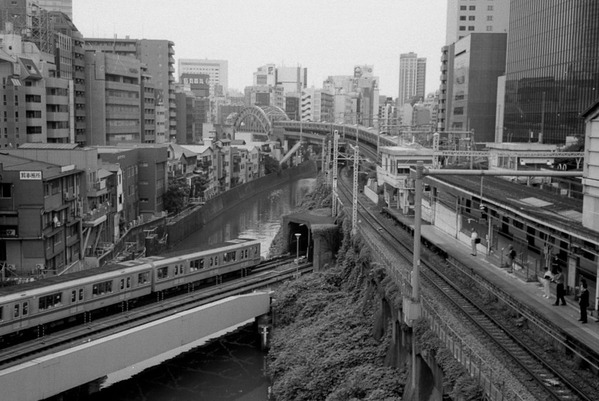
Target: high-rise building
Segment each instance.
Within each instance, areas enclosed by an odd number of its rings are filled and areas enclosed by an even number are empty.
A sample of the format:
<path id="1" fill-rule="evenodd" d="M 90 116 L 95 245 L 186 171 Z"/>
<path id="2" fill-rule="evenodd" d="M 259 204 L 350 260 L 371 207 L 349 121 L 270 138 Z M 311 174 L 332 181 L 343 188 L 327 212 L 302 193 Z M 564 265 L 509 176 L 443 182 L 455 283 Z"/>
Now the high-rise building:
<path id="1" fill-rule="evenodd" d="M 495 137 L 494 123 L 496 111 L 497 87 L 497 80 L 504 72 L 506 52 L 506 33 L 473 33 L 459 40 L 453 45 L 455 54 L 452 69 L 454 78 L 446 95 L 451 98 L 451 108 L 447 109 L 447 124 L 445 128 L 450 131 L 473 131 L 475 142 L 493 142 Z"/>
<path id="2" fill-rule="evenodd" d="M 527 0 L 511 0 L 505 81 L 505 98 L 498 100 L 498 122 L 495 136 L 505 141 L 522 141 L 537 140 L 540 132 L 545 143 L 565 144 L 567 136 L 582 137 L 584 133 L 584 121 L 580 115 L 599 98 L 599 4 L 596 0 L 581 0 L 574 2 L 566 0 L 545 0 L 541 2 L 531 2 Z"/>
<path id="3" fill-rule="evenodd" d="M 293 93 L 300 94 L 302 89 L 306 88 L 307 82 L 307 68 L 302 68 L 301 66 L 295 67 L 285 67 L 284 66 L 276 68 L 276 84 L 282 86 L 284 90 L 285 94 L 289 94 Z"/>
<path id="4" fill-rule="evenodd" d="M 400 54 L 399 71 L 399 83 L 398 102 L 401 104 L 410 102 L 415 98 L 420 99 L 424 99 L 425 93 L 426 63 L 426 58 L 419 58 L 416 53 L 411 52 L 409 53 Z"/>
<path id="5" fill-rule="evenodd" d="M 126 142 L 140 143 L 142 139 L 141 134 L 141 125 L 142 113 L 141 108 L 145 103 L 141 82 L 141 62 L 135 58 L 108 53 L 95 50 L 87 50 L 85 56 L 86 65 L 87 131 L 86 145 L 95 146 L 115 145 Z"/>
<path id="6" fill-rule="evenodd" d="M 135 58 L 147 66 L 147 70 L 155 87 L 156 97 L 161 96 L 168 111 L 166 116 L 168 124 L 168 136 L 174 140 L 176 137 L 176 111 L 174 53 L 174 42 L 167 40 L 100 38 L 86 38 L 85 42 L 88 47 L 107 53 L 113 53 L 119 55 L 130 56 Z"/>
<path id="7" fill-rule="evenodd" d="M 210 76 L 210 96 L 224 96 L 228 91 L 228 61 L 224 60 L 192 59 L 178 59 L 178 73 L 180 77 L 183 73 L 196 74 L 206 74 Z M 223 93 L 219 93 L 218 88 L 222 88 Z"/>
<path id="8" fill-rule="evenodd" d="M 510 1 L 506 0 L 497 1 L 479 0 L 448 0 L 447 11 L 446 38 L 446 45 L 449 45 L 472 33 L 504 33 L 508 31 L 509 19 Z"/>
<path id="9" fill-rule="evenodd" d="M 275 64 L 268 64 L 258 68 L 256 72 L 253 73 L 253 86 L 275 86 L 276 84 L 277 72 Z"/>
<path id="10" fill-rule="evenodd" d="M 49 11 L 58 11 L 63 13 L 67 15 L 71 19 L 73 18 L 72 13 L 72 0 L 34 0 L 34 2 L 37 2 L 39 6 Z"/>
<path id="11" fill-rule="evenodd" d="M 301 119 L 304 121 L 313 121 L 334 122 L 334 106 L 333 95 L 326 90 L 312 88 L 308 88 L 303 90 L 301 98 Z"/>

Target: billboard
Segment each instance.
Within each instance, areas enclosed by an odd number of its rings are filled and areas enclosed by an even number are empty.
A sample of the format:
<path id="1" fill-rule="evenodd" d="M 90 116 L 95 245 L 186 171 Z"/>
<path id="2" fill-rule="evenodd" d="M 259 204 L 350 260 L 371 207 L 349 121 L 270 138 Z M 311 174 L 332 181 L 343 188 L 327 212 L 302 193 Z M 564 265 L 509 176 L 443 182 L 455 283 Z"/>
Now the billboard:
<path id="1" fill-rule="evenodd" d="M 209 96 L 210 82 L 210 76 L 207 74 L 203 74 L 183 73 L 180 78 L 182 83 L 186 86 L 189 86 L 192 92 L 199 96 Z"/>

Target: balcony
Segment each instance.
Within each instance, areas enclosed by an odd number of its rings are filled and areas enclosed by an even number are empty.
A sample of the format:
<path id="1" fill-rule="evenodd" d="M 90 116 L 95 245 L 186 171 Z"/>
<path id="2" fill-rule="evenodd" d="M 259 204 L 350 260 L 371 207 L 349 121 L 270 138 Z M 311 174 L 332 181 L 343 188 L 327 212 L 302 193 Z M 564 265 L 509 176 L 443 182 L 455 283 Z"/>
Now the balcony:
<path id="1" fill-rule="evenodd" d="M 94 227 L 102 223 L 107 220 L 107 216 L 109 211 L 109 207 L 105 205 L 101 205 L 87 212 L 83 216 L 83 227 Z"/>
<path id="2" fill-rule="evenodd" d="M 106 182 L 104 181 L 100 181 L 93 184 L 88 187 L 87 196 L 91 198 L 100 196 L 104 195 L 108 193 L 108 189 L 106 186 Z"/>

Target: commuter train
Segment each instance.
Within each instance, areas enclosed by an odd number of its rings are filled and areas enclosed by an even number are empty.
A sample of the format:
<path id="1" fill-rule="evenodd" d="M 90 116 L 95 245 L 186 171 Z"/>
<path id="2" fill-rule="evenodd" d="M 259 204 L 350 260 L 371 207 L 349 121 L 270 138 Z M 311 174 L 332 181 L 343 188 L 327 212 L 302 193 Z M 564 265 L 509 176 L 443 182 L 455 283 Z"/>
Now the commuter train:
<path id="1" fill-rule="evenodd" d="M 212 249 L 187 253 L 182 252 L 116 263 L 100 268 L 51 277 L 42 280 L 0 289 L 0 339 L 5 340 L 7 335 L 27 333 L 38 337 L 58 325 L 73 324 L 89 321 L 92 312 L 106 311 L 112 308 L 128 308 L 131 303 L 143 300 L 162 298 L 166 292 L 176 289 L 190 290 L 195 286 L 216 284 L 225 276 L 243 274 L 260 263 L 260 241 L 246 238 L 239 238 Z"/>

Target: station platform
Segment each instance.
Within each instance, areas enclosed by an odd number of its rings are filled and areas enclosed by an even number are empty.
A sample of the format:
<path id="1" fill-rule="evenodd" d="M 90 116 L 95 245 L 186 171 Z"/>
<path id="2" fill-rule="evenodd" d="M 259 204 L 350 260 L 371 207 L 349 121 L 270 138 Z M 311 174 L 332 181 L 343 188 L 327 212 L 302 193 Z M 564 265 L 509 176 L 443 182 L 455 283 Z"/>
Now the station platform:
<path id="1" fill-rule="evenodd" d="M 470 268 L 494 286 L 509 294 L 519 302 L 534 310 L 562 331 L 564 335 L 576 342 L 584 345 L 594 352 L 599 353 L 599 325 L 596 314 L 592 316 L 588 312 L 588 323 L 584 324 L 578 321 L 580 314 L 578 302 L 573 295 L 566 295 L 566 305 L 554 306 L 555 298 L 555 284 L 550 285 L 552 296 L 548 299 L 543 297 L 544 293 L 541 281 L 527 281 L 525 276 L 517 271 L 512 272 L 505 268 L 501 267 L 501 258 L 493 253 L 486 255 L 479 252 L 477 256 L 472 256 L 470 245 L 455 238 L 430 224 L 422 224 L 421 229 L 421 234 L 424 239 L 436 245 L 443 249 L 454 258 Z M 403 215 L 400 210 L 389 209 L 384 209 L 403 225 L 410 227 L 415 226 L 413 217 Z"/>

